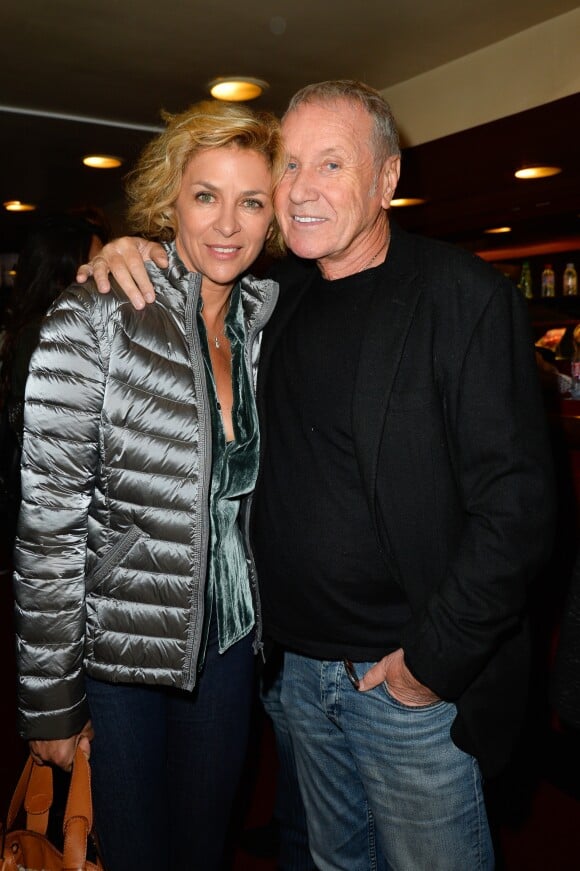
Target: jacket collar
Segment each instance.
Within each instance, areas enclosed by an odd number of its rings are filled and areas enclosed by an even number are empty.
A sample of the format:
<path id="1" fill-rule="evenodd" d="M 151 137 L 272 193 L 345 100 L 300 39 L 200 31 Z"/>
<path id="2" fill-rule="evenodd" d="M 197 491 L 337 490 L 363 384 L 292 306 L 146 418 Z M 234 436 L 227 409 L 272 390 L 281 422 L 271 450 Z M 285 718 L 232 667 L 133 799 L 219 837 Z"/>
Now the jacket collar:
<path id="1" fill-rule="evenodd" d="M 199 297 L 201 286 L 201 274 L 188 271 L 177 253 L 175 242 L 163 244 L 168 258 L 168 267 L 163 270 L 152 261 L 146 261 L 145 265 L 149 275 L 155 287 L 157 299 L 170 308 L 176 310 L 183 310 L 189 295 L 194 292 L 196 298 Z"/>
<path id="2" fill-rule="evenodd" d="M 175 310 L 183 310 L 189 295 L 193 292 L 196 303 L 201 290 L 201 274 L 188 271 L 177 253 L 175 242 L 163 244 L 167 254 L 169 263 L 167 268 L 161 269 L 152 261 L 145 261 L 146 268 L 156 289 L 156 295 L 162 303 Z M 277 297 L 277 286 L 274 281 L 267 279 L 260 280 L 250 275 L 244 275 L 240 281 L 242 302 L 247 325 L 251 325 L 258 317 L 263 305 L 267 300 L 268 316 L 276 301 Z"/>

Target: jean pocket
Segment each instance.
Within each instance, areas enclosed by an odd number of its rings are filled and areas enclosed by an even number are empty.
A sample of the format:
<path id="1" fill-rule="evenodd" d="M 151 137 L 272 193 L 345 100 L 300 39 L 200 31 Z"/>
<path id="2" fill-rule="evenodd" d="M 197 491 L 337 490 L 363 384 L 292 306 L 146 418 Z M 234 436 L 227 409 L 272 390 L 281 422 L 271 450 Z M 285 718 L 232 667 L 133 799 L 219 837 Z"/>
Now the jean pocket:
<path id="1" fill-rule="evenodd" d="M 382 681 L 382 685 L 384 693 L 388 701 L 395 707 L 411 712 L 429 711 L 442 706 L 451 704 L 441 699 L 438 699 L 428 703 L 419 705 L 411 705 L 403 703 L 394 696 L 390 690 L 386 681 Z"/>

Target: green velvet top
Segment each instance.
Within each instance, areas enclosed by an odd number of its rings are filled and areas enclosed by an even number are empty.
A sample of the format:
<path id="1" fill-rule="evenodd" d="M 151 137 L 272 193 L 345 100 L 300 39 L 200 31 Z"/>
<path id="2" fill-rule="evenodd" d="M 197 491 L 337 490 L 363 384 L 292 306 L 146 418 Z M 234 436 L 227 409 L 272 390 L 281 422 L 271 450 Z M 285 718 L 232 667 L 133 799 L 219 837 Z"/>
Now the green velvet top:
<path id="1" fill-rule="evenodd" d="M 230 342 L 232 363 L 233 399 L 232 417 L 235 440 L 226 442 L 216 388 L 211 365 L 205 326 L 201 317 L 201 301 L 198 311 L 198 325 L 204 359 L 212 424 L 212 474 L 209 505 L 211 526 L 206 593 L 205 639 L 206 639 L 213 610 L 216 612 L 220 653 L 249 633 L 254 626 L 255 618 L 243 538 L 237 522 L 241 498 L 253 490 L 258 472 L 259 452 L 258 419 L 251 377 L 244 362 L 244 348 L 246 336 L 239 284 L 232 291 L 230 306 L 225 322 L 225 332 Z"/>

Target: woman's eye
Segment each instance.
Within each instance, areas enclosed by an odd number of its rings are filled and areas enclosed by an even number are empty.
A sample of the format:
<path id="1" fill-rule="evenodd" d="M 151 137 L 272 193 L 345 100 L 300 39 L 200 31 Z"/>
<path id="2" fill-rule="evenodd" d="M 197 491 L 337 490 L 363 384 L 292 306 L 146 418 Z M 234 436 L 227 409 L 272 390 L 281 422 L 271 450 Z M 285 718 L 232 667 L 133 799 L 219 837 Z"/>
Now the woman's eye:
<path id="1" fill-rule="evenodd" d="M 214 201 L 214 197 L 212 193 L 202 191 L 202 192 L 197 193 L 195 199 L 202 203 L 211 203 Z"/>
<path id="2" fill-rule="evenodd" d="M 246 200 L 242 203 L 248 208 L 253 209 L 259 209 L 263 208 L 263 203 L 259 200 L 251 198 Z"/>
<path id="3" fill-rule="evenodd" d="M 292 172 L 296 170 L 297 168 L 297 163 L 294 161 L 289 161 L 286 168 L 286 171 Z"/>

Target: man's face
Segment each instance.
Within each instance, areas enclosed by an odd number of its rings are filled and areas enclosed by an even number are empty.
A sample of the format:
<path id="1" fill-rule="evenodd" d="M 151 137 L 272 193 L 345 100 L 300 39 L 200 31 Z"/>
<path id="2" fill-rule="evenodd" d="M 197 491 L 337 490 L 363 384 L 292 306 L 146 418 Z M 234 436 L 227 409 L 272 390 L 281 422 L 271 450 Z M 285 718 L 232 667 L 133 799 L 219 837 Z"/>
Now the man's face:
<path id="1" fill-rule="evenodd" d="M 398 180 L 399 158 L 389 157 L 382 167 L 376 164 L 371 146 L 372 118 L 358 103 L 343 99 L 332 103 L 304 103 L 286 116 L 282 128 L 287 155 L 287 169 L 275 195 L 275 210 L 285 239 L 290 249 L 300 257 L 317 260 L 324 273 L 334 276 L 363 268 L 365 252 L 375 244 L 379 234 L 386 234 L 386 212 Z"/>

